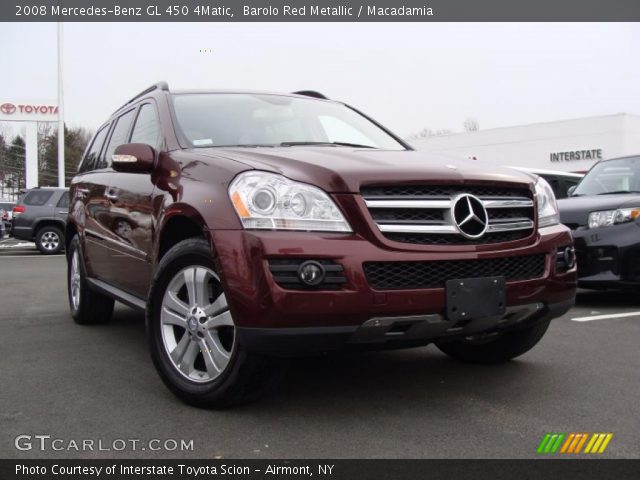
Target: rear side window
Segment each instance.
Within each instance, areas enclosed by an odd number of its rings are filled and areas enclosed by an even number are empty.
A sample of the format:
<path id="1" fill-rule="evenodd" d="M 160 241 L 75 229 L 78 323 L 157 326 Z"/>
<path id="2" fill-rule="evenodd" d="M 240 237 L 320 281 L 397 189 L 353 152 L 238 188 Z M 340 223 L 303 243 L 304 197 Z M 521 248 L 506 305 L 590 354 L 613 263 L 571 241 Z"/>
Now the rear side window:
<path id="1" fill-rule="evenodd" d="M 23 203 L 27 205 L 37 206 L 41 206 L 46 204 L 53 194 L 53 191 L 39 190 L 33 190 L 24 197 Z"/>
<path id="2" fill-rule="evenodd" d="M 147 144 L 155 148 L 158 146 L 160 137 L 160 130 L 156 112 L 154 105 L 148 103 L 141 106 L 132 132 L 131 143 L 142 143 Z"/>
<path id="3" fill-rule="evenodd" d="M 80 167 L 79 171 L 82 172 L 90 171 L 97 168 L 97 164 L 99 155 L 101 151 L 109 129 L 107 124 L 96 134 L 92 143 Z"/>
<path id="4" fill-rule="evenodd" d="M 104 162 L 104 167 L 105 167 L 111 164 L 111 157 L 117 147 L 128 142 L 128 135 L 135 111 L 136 110 L 130 110 L 130 111 L 119 117 L 111 135 L 111 137 L 102 162 Z"/>
<path id="5" fill-rule="evenodd" d="M 58 202 L 57 207 L 60 208 L 67 208 L 69 204 L 69 193 L 70 192 L 67 191 L 63 192 Z"/>

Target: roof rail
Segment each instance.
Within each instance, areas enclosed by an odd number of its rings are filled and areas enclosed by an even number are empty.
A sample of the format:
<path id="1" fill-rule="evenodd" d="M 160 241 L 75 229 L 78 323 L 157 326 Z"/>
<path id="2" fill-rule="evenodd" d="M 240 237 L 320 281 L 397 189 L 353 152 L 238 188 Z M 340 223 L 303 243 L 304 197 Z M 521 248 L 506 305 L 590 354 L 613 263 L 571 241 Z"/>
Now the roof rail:
<path id="1" fill-rule="evenodd" d="M 319 92 L 311 90 L 302 90 L 300 91 L 292 92 L 293 94 L 311 97 L 321 99 L 327 99 L 329 98 Z"/>
<path id="2" fill-rule="evenodd" d="M 167 81 L 161 81 L 154 84 L 141 92 L 126 102 L 120 107 L 116 111 L 116 112 L 135 101 L 137 99 L 157 89 L 165 91 L 169 91 L 169 87 Z"/>

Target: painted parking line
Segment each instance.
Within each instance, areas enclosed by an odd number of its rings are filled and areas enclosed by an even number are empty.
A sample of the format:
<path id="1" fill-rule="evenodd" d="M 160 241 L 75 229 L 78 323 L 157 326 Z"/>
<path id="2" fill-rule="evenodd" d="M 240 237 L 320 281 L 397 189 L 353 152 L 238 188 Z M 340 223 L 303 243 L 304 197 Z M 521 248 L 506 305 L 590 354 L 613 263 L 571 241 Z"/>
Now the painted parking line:
<path id="1" fill-rule="evenodd" d="M 636 317 L 636 316 L 640 317 L 640 310 L 635 312 L 629 312 L 619 313 L 600 315 L 580 317 L 572 318 L 571 321 L 581 322 L 585 322 L 597 320 L 601 320 L 619 318 Z"/>

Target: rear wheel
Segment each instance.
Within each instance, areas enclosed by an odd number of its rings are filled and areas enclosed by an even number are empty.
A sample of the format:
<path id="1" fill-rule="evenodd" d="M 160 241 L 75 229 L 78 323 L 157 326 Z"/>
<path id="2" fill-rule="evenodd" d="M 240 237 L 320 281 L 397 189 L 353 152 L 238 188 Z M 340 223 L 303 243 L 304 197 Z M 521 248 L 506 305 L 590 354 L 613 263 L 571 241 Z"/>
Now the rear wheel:
<path id="1" fill-rule="evenodd" d="M 248 401 L 264 392 L 273 382 L 273 363 L 270 359 L 254 355 L 246 351 L 236 334 L 235 323 L 228 306 L 224 288 L 213 263 L 211 251 L 205 239 L 194 238 L 182 241 L 168 251 L 158 266 L 158 272 L 154 280 L 147 312 L 148 333 L 152 359 L 163 381 L 174 394 L 189 404 L 201 407 L 223 407 Z"/>
<path id="2" fill-rule="evenodd" d="M 111 319 L 114 306 L 114 300 L 90 289 L 86 277 L 85 267 L 78 236 L 76 234 L 70 243 L 67 259 L 68 259 L 67 273 L 68 281 L 68 297 L 72 317 L 76 323 L 85 325 L 106 323 Z"/>
<path id="3" fill-rule="evenodd" d="M 543 337 L 551 321 L 543 321 L 526 328 L 510 332 L 482 335 L 471 337 L 461 340 L 437 342 L 436 346 L 447 355 L 457 360 L 470 363 L 482 363 L 486 364 L 506 362 L 525 353 L 535 346 Z"/>
<path id="4" fill-rule="evenodd" d="M 58 253 L 62 250 L 64 243 L 64 236 L 62 231 L 59 227 L 53 226 L 43 226 L 37 232 L 35 238 L 37 249 L 43 254 L 54 254 Z"/>

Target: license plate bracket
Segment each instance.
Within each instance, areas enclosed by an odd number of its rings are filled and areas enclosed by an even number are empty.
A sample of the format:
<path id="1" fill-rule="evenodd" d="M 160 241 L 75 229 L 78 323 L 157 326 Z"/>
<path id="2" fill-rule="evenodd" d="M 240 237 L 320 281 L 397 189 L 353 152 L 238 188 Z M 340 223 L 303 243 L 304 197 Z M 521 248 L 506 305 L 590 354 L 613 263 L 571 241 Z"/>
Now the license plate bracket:
<path id="1" fill-rule="evenodd" d="M 446 316 L 449 321 L 457 322 L 467 320 L 504 315 L 506 308 L 506 282 L 503 276 L 487 277 L 446 280 Z"/>

